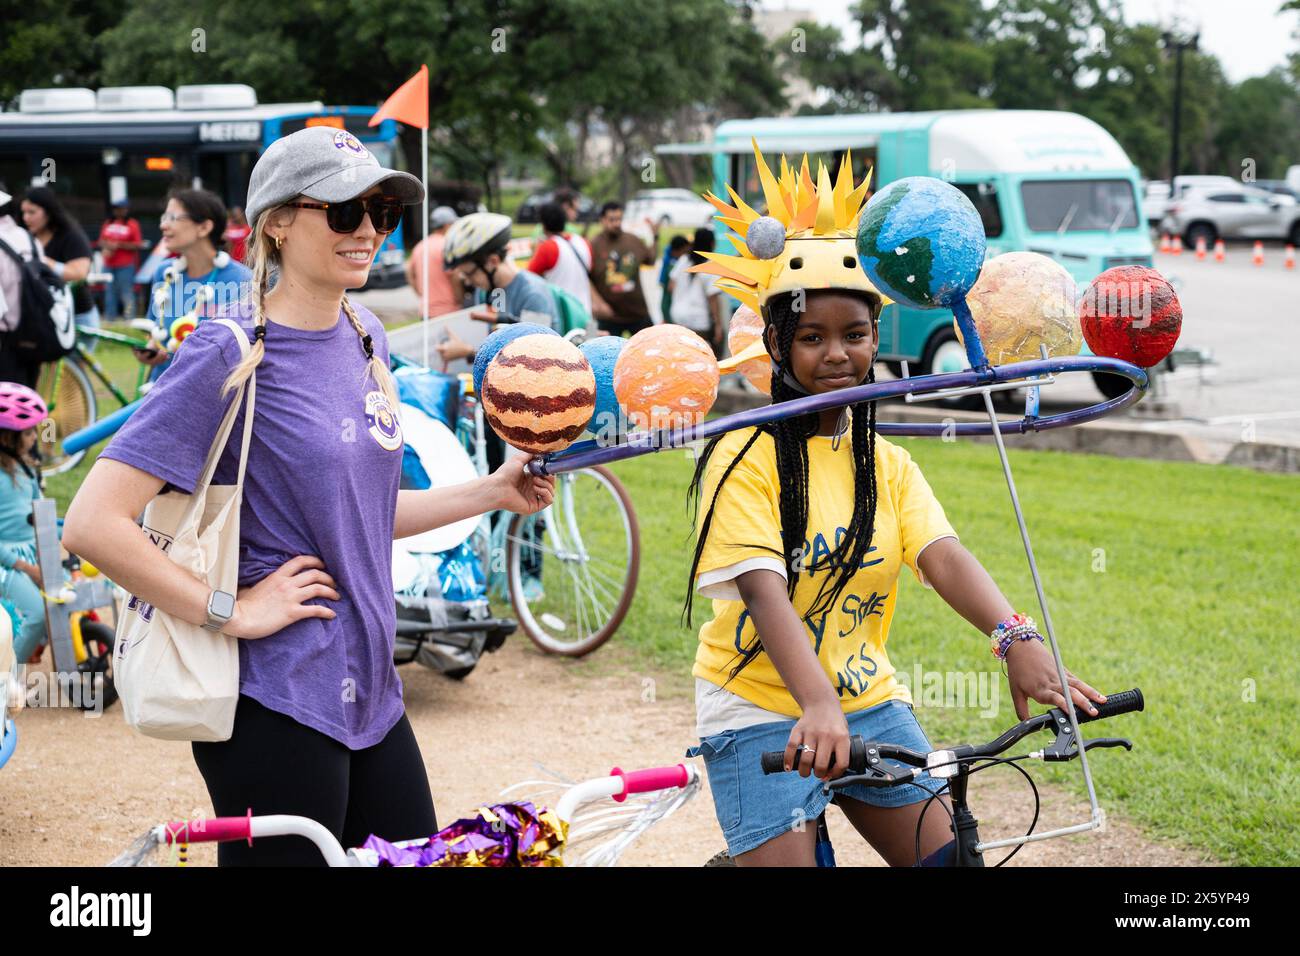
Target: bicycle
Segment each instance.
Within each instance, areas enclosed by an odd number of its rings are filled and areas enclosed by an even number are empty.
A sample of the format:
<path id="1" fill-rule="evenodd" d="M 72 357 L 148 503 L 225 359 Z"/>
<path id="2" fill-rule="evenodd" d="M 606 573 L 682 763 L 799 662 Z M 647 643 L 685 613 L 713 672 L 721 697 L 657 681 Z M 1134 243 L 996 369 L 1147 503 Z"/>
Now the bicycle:
<path id="1" fill-rule="evenodd" d="M 149 349 L 154 343 L 111 330 L 81 325 L 72 350 L 64 357 L 41 367 L 35 389 L 45 402 L 55 426 L 51 431 L 41 430 L 39 442 L 43 474 L 47 476 L 59 474 L 75 468 L 85 456 L 87 447 L 69 453 L 63 446 L 63 439 L 99 421 L 99 401 L 92 376 L 117 403 L 122 412 L 134 407 L 147 390 L 151 368 L 139 362 L 134 387 L 128 392 L 121 389 L 96 357 L 82 345 L 82 339 L 87 338 L 135 349 Z M 152 331 L 155 327 L 151 321 L 136 319 L 131 327 Z"/>
<path id="2" fill-rule="evenodd" d="M 559 824 L 554 838 L 557 845 L 535 856 L 532 865 L 612 866 L 636 837 L 696 796 L 702 783 L 699 772 L 693 765 L 677 765 L 630 772 L 614 768 L 608 776 L 594 778 L 564 789 L 553 813 Z M 189 844 L 233 841 L 292 835 L 305 837 L 315 844 L 329 867 L 428 866 L 442 843 L 451 844 L 460 832 L 461 820 L 433 835 L 389 844 L 372 836 L 363 847 L 345 850 L 333 834 L 317 821 L 302 816 L 286 815 L 254 816 L 251 811 L 245 816 L 164 823 L 149 829 L 108 865 L 114 867 L 156 865 L 169 862 L 186 865 Z M 503 807 L 480 808 L 477 831 L 494 830 L 504 814 L 492 813 L 491 822 L 483 811 L 524 809 L 530 816 L 545 817 L 549 813 L 528 803 L 511 802 Z M 467 865 L 505 866 L 522 865 L 505 846 L 475 854 L 478 860 Z M 529 781 L 507 789 L 504 793 L 540 784 L 554 791 L 562 786 L 552 781 Z M 629 800 L 630 795 L 659 794 L 651 799 Z M 171 859 L 163 859 L 163 849 L 174 849 Z M 604 801 L 613 800 L 617 805 L 609 808 Z"/>
<path id="3" fill-rule="evenodd" d="M 1034 836 L 1041 804 L 1037 786 L 1017 761 L 1040 759 L 1046 762 L 1063 762 L 1079 757 L 1080 751 L 1070 720 L 1062 710 L 1056 707 L 1020 722 L 992 741 L 981 745 L 964 744 L 926 753 L 879 741 L 867 741 L 857 734 L 850 738 L 850 762 L 845 774 L 824 784 L 823 793 L 831 793 L 856 784 L 881 788 L 912 786 L 931 792 L 913 781 L 924 771 L 948 782 L 928 798 L 918 819 L 916 834 L 916 866 L 921 864 L 921 830 L 926 811 L 945 792 L 952 800 L 952 809 L 939 803 L 949 815 L 954 840 L 941 850 L 939 866 L 983 867 L 985 851 L 1015 844 L 1015 848 L 993 866 L 1003 866 L 1027 843 L 1094 828 L 1096 821 Z M 1034 795 L 1034 816 L 1024 836 L 984 843 L 979 839 L 978 822 L 966 801 L 970 775 L 1000 764 L 1010 765 L 1024 776 Z M 1111 695 L 1094 716 L 1075 708 L 1078 725 L 1144 709 L 1142 691 L 1136 688 Z M 998 756 L 1024 738 L 1047 728 L 1054 733 L 1054 741 L 1043 749 L 1011 758 Z M 823 813 L 817 820 L 816 865 L 834 867 L 834 855 Z M 785 751 L 764 752 L 760 759 L 764 774 L 784 772 Z M 1082 750 L 1115 747 L 1132 750 L 1132 741 L 1121 738 L 1084 739 Z M 725 850 L 711 858 L 704 866 L 735 866 Z M 884 761 L 896 761 L 913 769 L 892 769 Z"/>
<path id="4" fill-rule="evenodd" d="M 630 496 L 618 478 L 602 465 L 558 475 L 553 503 L 532 516 L 497 511 L 484 515 L 474 533 L 474 544 L 492 592 L 509 599 L 520 626 L 535 645 L 544 652 L 577 657 L 593 652 L 615 633 L 630 609 L 639 573 L 640 553 L 639 526 Z M 472 376 L 464 374 L 455 432 L 481 475 L 489 474 L 487 423 L 481 403 L 473 393 Z M 393 365 L 420 367 L 416 362 L 394 354 Z"/>

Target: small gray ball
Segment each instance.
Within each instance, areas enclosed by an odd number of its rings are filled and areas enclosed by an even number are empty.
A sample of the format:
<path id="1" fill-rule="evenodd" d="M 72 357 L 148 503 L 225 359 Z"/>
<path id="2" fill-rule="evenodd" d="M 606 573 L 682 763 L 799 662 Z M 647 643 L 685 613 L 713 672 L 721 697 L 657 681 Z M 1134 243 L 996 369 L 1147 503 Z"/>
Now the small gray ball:
<path id="1" fill-rule="evenodd" d="M 775 259 L 783 253 L 785 241 L 785 227 L 780 221 L 770 216 L 763 216 L 751 222 L 745 238 L 746 246 L 753 255 L 762 260 Z"/>

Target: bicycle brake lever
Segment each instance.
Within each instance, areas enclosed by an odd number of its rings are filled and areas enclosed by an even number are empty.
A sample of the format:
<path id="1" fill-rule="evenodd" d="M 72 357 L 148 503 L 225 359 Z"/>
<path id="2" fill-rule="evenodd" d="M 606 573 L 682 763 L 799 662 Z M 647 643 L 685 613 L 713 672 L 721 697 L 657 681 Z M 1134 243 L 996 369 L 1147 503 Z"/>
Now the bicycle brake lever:
<path id="1" fill-rule="evenodd" d="M 829 781 L 823 784 L 823 793 L 829 793 L 856 784 L 877 788 L 884 788 L 906 783 L 915 778 L 919 771 L 909 768 L 905 773 L 899 774 L 878 767 L 859 774 L 848 774 Z"/>
<path id="2" fill-rule="evenodd" d="M 1052 744 L 1042 750 L 1042 759 L 1047 762 L 1067 761 L 1079 755 L 1074 740 L 1072 728 L 1065 725 L 1056 727 L 1056 736 Z M 1123 747 L 1128 750 L 1132 750 L 1132 742 L 1122 738 L 1104 738 L 1088 739 L 1084 738 L 1084 750 L 1108 747 Z"/>

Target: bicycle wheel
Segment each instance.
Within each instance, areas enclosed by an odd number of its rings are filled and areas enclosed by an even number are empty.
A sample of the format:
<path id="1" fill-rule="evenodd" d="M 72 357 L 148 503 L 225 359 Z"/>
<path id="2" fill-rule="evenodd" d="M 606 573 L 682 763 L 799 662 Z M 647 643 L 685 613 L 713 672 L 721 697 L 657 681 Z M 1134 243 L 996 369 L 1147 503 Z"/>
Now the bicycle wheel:
<path id="1" fill-rule="evenodd" d="M 555 499 L 551 505 L 534 516 L 515 515 L 507 528 L 506 563 L 509 592 L 519 625 L 536 645 L 545 652 L 577 657 L 591 652 L 607 641 L 625 618 L 635 592 L 640 556 L 639 529 L 631 500 L 621 483 L 603 466 L 557 475 Z"/>
<path id="2" fill-rule="evenodd" d="M 36 389 L 48 407 L 54 427 L 48 429 L 44 423 L 38 429 L 38 434 L 42 473 L 47 476 L 58 474 L 76 467 L 85 455 L 85 450 L 69 455 L 62 451 L 62 442 L 65 437 L 90 425 L 97 419 L 97 402 L 93 386 L 80 361 L 71 355 L 59 361 L 42 365 Z"/>

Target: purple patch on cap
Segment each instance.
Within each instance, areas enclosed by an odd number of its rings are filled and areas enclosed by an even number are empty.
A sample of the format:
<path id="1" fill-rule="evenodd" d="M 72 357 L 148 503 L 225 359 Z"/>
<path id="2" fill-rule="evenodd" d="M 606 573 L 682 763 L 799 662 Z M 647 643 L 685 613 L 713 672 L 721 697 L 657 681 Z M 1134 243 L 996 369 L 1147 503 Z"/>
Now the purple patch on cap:
<path id="1" fill-rule="evenodd" d="M 340 130 L 333 136 L 333 145 L 339 149 L 346 149 L 358 155 L 363 155 L 367 154 L 367 150 L 355 136 L 345 130 Z"/>

